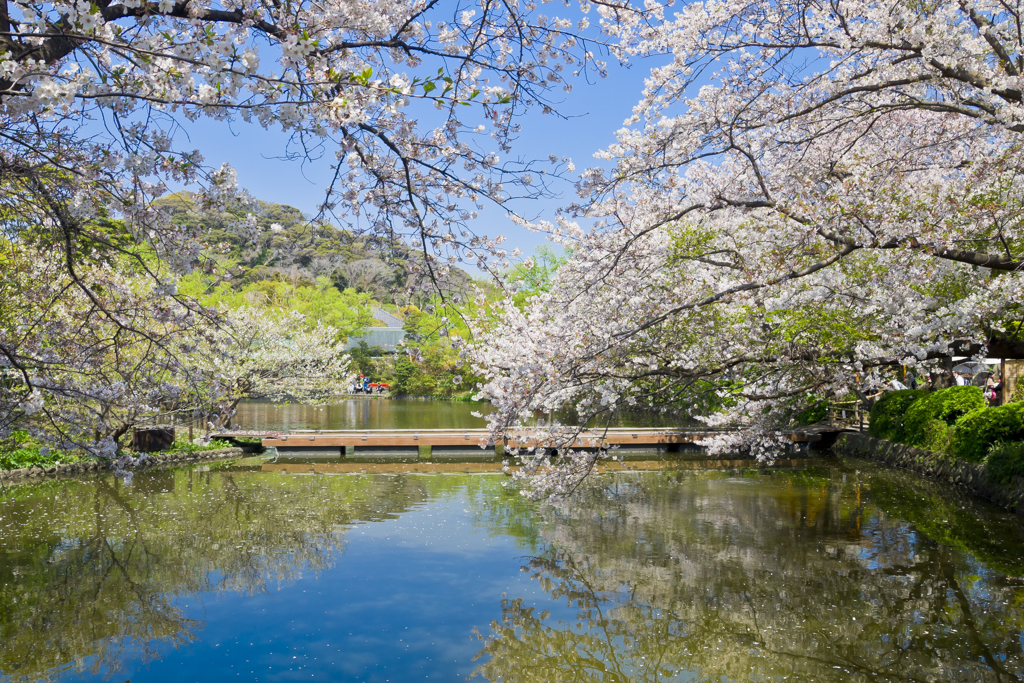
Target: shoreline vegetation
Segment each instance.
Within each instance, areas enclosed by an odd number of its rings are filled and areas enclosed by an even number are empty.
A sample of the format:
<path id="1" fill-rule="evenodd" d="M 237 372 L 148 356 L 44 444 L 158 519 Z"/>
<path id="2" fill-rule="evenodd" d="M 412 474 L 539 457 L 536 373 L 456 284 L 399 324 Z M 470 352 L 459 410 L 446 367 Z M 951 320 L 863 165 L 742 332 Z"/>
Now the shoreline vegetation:
<path id="1" fill-rule="evenodd" d="M 207 225 L 226 247 L 215 257 L 219 264 L 182 278 L 178 291 L 199 300 L 205 306 L 233 309 L 250 307 L 267 312 L 300 314 L 328 324 L 342 340 L 356 339 L 374 322 L 373 311 L 379 308 L 401 319 L 406 336 L 395 353 L 360 342 L 348 350 L 351 372 L 391 385 L 385 394 L 338 393 L 332 399 L 378 398 L 484 403 L 473 399 L 483 378 L 473 375 L 464 348 L 473 335 L 464 319 L 479 312 L 480 303 L 465 294 L 474 285 L 491 298 L 491 288 L 460 271 L 457 278 L 462 302 L 458 316 L 451 313 L 451 303 L 426 298 L 406 306 L 386 303 L 389 291 L 401 284 L 402 264 L 414 255 L 405 252 L 397 262 L 386 264 L 384 245 L 326 226 L 317 226 L 321 240 L 314 252 L 288 252 L 283 246 L 298 243 L 309 227 L 300 211 L 290 206 L 260 202 L 262 209 L 255 242 L 249 243 L 226 228 L 231 215 L 197 211 L 190 194 L 178 193 L 161 200 L 182 220 Z M 1024 474 L 1024 402 L 988 408 L 980 388 L 967 386 L 930 391 L 912 390 L 890 392 L 877 401 L 871 409 L 870 432 L 873 437 L 934 452 L 947 459 L 982 463 L 992 476 L 1006 483 Z M 0 445 L 0 471 L 95 462 L 81 451 L 62 452 L 20 431 Z M 542 247 L 535 257 L 505 273 L 508 279 L 519 283 L 516 304 L 524 307 L 531 296 L 548 290 L 552 274 L 565 259 Z M 179 438 L 167 452 L 177 454 L 216 450 L 231 444 L 216 442 L 202 444 Z M 804 424 L 823 419 L 828 404 L 820 400 L 800 413 L 796 422 Z M 132 453 L 129 430 L 122 452 Z M 223 272 L 237 273 L 232 279 L 221 276 Z"/>
<path id="2" fill-rule="evenodd" d="M 931 454 L 935 461 L 954 466 L 959 462 L 977 463 L 984 469 L 988 478 L 1005 486 L 1024 476 L 1024 401 L 989 407 L 979 387 L 956 386 L 934 391 L 904 390 L 889 392 L 871 407 L 868 435 L 881 442 L 906 446 Z M 6 449 L 0 450 L 0 472 L 31 468 L 47 469 L 62 465 L 86 464 L 91 462 L 106 463 L 103 459 L 88 458 L 75 451 L 64 452 L 48 446 L 23 431 L 15 432 Z M 183 429 L 178 429 L 172 446 L 161 453 L 172 454 L 191 454 L 233 447 L 232 442 L 215 439 L 204 443 L 202 439 L 188 440 Z M 453 396 L 440 396 L 432 394 L 337 394 L 334 399 L 395 399 L 420 401 L 485 402 L 472 400 L 472 390 Z M 125 450 L 132 452 L 130 445 Z"/>
<path id="3" fill-rule="evenodd" d="M 956 386 L 934 391 L 904 390 L 887 393 L 871 407 L 869 431 L 871 437 L 932 452 L 938 459 L 949 463 L 964 462 L 980 464 L 994 480 L 1005 485 L 1024 475 L 1024 402 L 1012 402 L 997 406 L 988 406 L 981 389 L 973 386 Z"/>
<path id="4" fill-rule="evenodd" d="M 932 391 L 906 390 L 889 392 L 872 406 L 868 433 L 841 434 L 831 449 L 831 453 L 874 460 L 961 488 L 1010 510 L 1024 514 L 1024 403 L 1010 403 L 1000 406 L 988 406 L 979 387 L 963 386 Z M 16 449 L 0 453 L 0 470 L 6 480 L 50 474 L 75 474 L 110 469 L 112 462 L 87 458 L 50 449 L 22 431 L 15 440 Z M 179 430 L 170 449 L 147 456 L 151 466 L 242 454 L 243 450 L 234 440 L 188 441 L 183 430 Z M 433 400 L 468 401 L 472 399 L 419 395 L 400 397 L 404 400 Z M 395 397 L 387 395 L 342 394 L 337 399 L 386 399 Z"/>
<path id="5" fill-rule="evenodd" d="M 92 460 L 80 460 L 73 462 L 60 462 L 47 465 L 36 464 L 25 467 L 13 469 L 0 468 L 0 483 L 5 484 L 13 480 L 46 476 L 65 475 L 78 475 L 104 471 L 113 471 L 114 465 L 112 461 Z M 162 465 L 172 465 L 212 459 L 235 458 L 247 455 L 245 448 L 234 446 L 229 446 L 189 451 L 169 451 L 147 454 L 147 458 L 135 467 L 142 469 Z"/>
<path id="6" fill-rule="evenodd" d="M 948 459 L 982 463 L 1005 481 L 1016 476 L 1024 477 L 1024 402 L 1011 402 L 998 406 L 989 406 L 980 387 L 974 386 L 955 386 L 936 390 L 900 390 L 887 393 L 871 406 L 868 432 L 873 438 L 926 450 Z M 0 470 L 89 461 L 81 454 L 73 451 L 65 452 L 50 447 L 21 430 L 15 432 L 0 452 Z M 474 390 L 466 390 L 453 395 L 396 393 L 392 391 L 380 394 L 340 393 L 332 395 L 333 400 L 358 399 L 390 399 L 471 403 L 489 403 L 487 399 L 473 400 Z M 180 431 L 168 452 L 193 452 L 227 447 L 232 445 L 215 439 L 206 444 L 198 438 L 191 442 Z"/>
<path id="7" fill-rule="evenodd" d="M 16 432 L 13 438 L 13 447 L 0 452 L 0 472 L 10 472 L 23 469 L 47 469 L 67 465 L 89 465 L 96 463 L 102 468 L 109 466 L 112 461 L 84 456 L 80 451 L 62 451 L 48 446 L 24 432 Z M 185 438 L 186 430 L 180 430 L 170 448 L 148 456 L 152 458 L 157 455 L 188 455 L 222 450 L 228 448 L 234 448 L 235 444 L 227 440 L 213 439 L 204 444 L 198 439 L 192 442 Z"/>

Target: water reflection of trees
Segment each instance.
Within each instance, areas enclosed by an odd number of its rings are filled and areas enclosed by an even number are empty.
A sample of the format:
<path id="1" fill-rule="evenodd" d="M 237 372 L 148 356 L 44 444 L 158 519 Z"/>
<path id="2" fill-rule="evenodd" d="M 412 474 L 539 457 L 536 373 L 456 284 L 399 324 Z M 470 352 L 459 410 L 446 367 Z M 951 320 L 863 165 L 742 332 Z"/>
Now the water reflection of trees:
<path id="1" fill-rule="evenodd" d="M 210 591 L 265 592 L 272 583 L 294 581 L 303 571 L 316 572 L 328 567 L 343 543 L 343 529 L 351 524 L 392 518 L 427 497 L 423 478 L 377 476 L 351 477 L 308 477 L 225 471 L 170 470 L 138 474 L 135 487 L 126 490 L 113 477 L 19 487 L 0 501 L 0 676 L 34 678 L 62 670 L 98 671 L 115 668 L 125 658 L 153 658 L 163 649 L 187 643 L 203 625 L 185 617 L 180 598 Z"/>
<path id="2" fill-rule="evenodd" d="M 777 474 L 767 479 L 726 481 L 716 474 L 688 476 L 679 482 L 663 475 L 604 479 L 590 487 L 573 506 L 555 509 L 555 521 L 545 533 L 549 549 L 530 559 L 526 568 L 553 599 L 569 611 L 556 617 L 517 598 L 506 598 L 481 651 L 477 674 L 489 680 L 530 681 L 799 680 L 832 681 L 1017 681 L 1024 673 L 1020 639 L 1024 624 L 1024 588 L 957 550 L 918 531 L 917 522 L 939 526 L 948 535 L 964 538 L 947 515 L 955 508 L 976 527 L 996 533 L 1020 534 L 1020 524 L 956 498 L 886 473 L 860 474 L 850 471 L 845 484 L 841 475 Z M 1019 538 L 988 539 L 982 545 L 1021 547 Z"/>

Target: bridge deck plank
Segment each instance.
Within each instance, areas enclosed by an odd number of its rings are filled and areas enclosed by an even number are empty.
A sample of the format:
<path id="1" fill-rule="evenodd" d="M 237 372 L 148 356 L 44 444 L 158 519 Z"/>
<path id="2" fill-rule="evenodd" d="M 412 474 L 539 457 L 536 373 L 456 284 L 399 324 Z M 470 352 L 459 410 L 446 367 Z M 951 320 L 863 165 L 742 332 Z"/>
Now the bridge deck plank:
<path id="1" fill-rule="evenodd" d="M 484 429 L 453 430 L 437 429 L 394 429 L 390 430 L 357 430 L 331 431 L 295 430 L 285 434 L 274 432 L 223 432 L 211 435 L 215 438 L 262 437 L 263 446 L 283 448 L 352 446 L 357 447 L 472 446 L 487 442 L 488 432 Z M 587 431 L 577 436 L 571 447 L 594 447 L 602 444 L 623 446 L 634 445 L 652 446 L 693 443 L 722 433 L 721 431 L 614 428 L 616 429 Z M 542 445 L 540 437 L 529 433 L 513 433 L 505 443 L 511 447 L 526 447 Z M 793 442 L 821 441 L 824 431 L 820 429 L 794 431 L 788 435 Z"/>

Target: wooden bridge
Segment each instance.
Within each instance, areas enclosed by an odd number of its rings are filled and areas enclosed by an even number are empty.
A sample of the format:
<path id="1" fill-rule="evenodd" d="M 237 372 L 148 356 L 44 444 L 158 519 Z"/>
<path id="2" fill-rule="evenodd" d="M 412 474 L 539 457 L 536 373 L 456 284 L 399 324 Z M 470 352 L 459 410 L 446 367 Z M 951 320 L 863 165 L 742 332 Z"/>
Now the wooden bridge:
<path id="1" fill-rule="evenodd" d="M 335 461 L 382 461 L 485 462 L 503 458 L 505 448 L 548 447 L 539 433 L 524 430 L 512 433 L 507 440 L 496 444 L 489 441 L 489 432 L 484 429 L 390 429 L 386 430 L 346 430 L 342 431 L 292 430 L 287 433 L 248 431 L 228 431 L 212 434 L 214 438 L 233 440 L 241 437 L 261 438 L 263 446 L 276 448 L 279 455 Z M 583 431 L 575 435 L 566 435 L 559 447 L 592 448 L 616 446 L 623 459 L 650 459 L 652 455 L 678 453 L 700 449 L 696 442 L 724 433 L 720 430 L 657 429 L 642 428 L 616 428 Z M 788 436 L 795 445 L 817 442 L 831 433 L 841 431 L 838 427 L 811 427 L 793 431 Z"/>

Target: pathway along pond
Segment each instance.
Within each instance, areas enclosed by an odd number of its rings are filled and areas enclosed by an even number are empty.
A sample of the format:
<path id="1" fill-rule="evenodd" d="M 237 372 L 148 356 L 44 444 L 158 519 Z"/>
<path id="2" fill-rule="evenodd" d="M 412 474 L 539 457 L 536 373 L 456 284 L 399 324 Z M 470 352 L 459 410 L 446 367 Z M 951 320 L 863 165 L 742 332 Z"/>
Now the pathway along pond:
<path id="1" fill-rule="evenodd" d="M 1018 681 L 1024 673 L 1024 521 L 1020 518 L 940 486 L 863 461 L 826 460 L 805 470 L 617 473 L 593 478 L 568 506 L 533 505 L 503 487 L 502 475 L 392 475 L 302 476 L 265 472 L 254 460 L 214 466 L 143 471 L 127 489 L 111 476 L 10 486 L 0 501 L 0 679 L 14 681 L 459 681 L 473 676 L 486 681 Z"/>
<path id="2" fill-rule="evenodd" d="M 286 431 L 304 429 L 343 430 L 352 429 L 427 429 L 486 428 L 485 419 L 472 416 L 474 412 L 485 415 L 493 410 L 490 403 L 411 399 L 390 399 L 375 397 L 356 396 L 339 400 L 325 406 L 278 403 L 267 401 L 249 401 L 240 404 L 233 422 L 243 429 Z M 696 424 L 680 416 L 648 412 L 619 410 L 612 417 L 611 427 L 661 427 L 672 428 Z M 554 417 L 564 424 L 576 424 L 575 414 L 557 413 Z M 537 415 L 539 420 L 547 416 Z"/>

